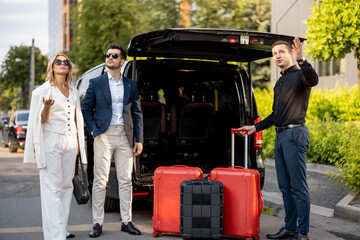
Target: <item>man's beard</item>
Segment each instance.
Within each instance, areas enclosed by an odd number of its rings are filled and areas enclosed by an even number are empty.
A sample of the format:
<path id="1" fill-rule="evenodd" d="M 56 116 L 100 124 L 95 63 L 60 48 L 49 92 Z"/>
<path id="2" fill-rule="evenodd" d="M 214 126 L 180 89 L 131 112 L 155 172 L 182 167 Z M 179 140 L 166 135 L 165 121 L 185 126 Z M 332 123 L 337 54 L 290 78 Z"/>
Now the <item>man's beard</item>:
<path id="1" fill-rule="evenodd" d="M 115 70 L 120 68 L 120 62 L 118 65 L 113 65 L 109 66 L 107 63 L 106 66 L 108 69 Z"/>

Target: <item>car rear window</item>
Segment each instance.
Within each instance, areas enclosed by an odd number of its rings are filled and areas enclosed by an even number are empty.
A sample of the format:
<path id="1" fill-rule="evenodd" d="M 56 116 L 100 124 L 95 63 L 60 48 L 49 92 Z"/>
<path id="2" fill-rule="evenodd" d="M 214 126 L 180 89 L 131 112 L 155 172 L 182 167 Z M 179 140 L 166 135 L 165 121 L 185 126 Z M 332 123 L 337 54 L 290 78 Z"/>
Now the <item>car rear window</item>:
<path id="1" fill-rule="evenodd" d="M 29 113 L 22 113 L 18 115 L 18 121 L 28 121 Z"/>

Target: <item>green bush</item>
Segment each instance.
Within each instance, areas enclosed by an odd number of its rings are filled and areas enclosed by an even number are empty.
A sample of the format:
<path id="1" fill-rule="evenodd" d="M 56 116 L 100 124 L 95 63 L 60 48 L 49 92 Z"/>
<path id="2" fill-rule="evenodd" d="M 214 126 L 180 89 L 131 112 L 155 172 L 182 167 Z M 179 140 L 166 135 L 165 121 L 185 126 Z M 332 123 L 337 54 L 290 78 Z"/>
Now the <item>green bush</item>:
<path id="1" fill-rule="evenodd" d="M 358 123 L 358 127 L 351 130 L 357 133 L 354 135 L 356 136 L 350 137 L 347 145 L 344 158 L 339 161 L 335 162 L 335 166 L 340 167 L 340 173 L 333 173 L 332 176 L 333 177 L 347 185 L 352 189 L 356 190 L 356 191 L 360 192 L 360 153 L 359 155 L 360 149 L 360 128 Z"/>
<path id="2" fill-rule="evenodd" d="M 347 88 L 338 86 L 332 90 L 326 90 L 314 89 L 311 94 L 307 113 L 306 122 L 310 132 L 310 145 L 307 154 L 308 161 L 312 162 L 335 165 L 341 169 L 340 174 L 332 173 L 333 177 L 349 186 L 353 189 L 360 191 L 360 99 L 358 86 Z M 269 115 L 272 111 L 273 91 L 269 89 L 261 90 L 255 88 L 255 96 L 259 114 L 263 119 Z M 266 158 L 274 158 L 274 150 L 275 134 L 274 126 L 268 130 L 263 131 L 263 156 Z"/>
<path id="3" fill-rule="evenodd" d="M 311 93 L 306 119 L 309 121 L 314 120 L 322 120 L 329 119 L 334 120 L 355 121 L 360 120 L 360 104 L 359 89 L 357 85 L 350 88 L 343 87 L 337 85 L 334 89 L 330 90 L 313 89 Z"/>

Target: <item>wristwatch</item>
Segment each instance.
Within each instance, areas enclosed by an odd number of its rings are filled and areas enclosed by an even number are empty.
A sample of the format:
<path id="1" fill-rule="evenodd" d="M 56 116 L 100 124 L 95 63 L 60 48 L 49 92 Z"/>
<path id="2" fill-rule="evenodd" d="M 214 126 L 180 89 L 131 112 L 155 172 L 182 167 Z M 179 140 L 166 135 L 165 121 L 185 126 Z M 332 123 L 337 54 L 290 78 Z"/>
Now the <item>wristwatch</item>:
<path id="1" fill-rule="evenodd" d="M 306 56 L 302 56 L 299 60 L 297 60 L 298 63 L 302 63 L 306 60 L 305 57 Z"/>

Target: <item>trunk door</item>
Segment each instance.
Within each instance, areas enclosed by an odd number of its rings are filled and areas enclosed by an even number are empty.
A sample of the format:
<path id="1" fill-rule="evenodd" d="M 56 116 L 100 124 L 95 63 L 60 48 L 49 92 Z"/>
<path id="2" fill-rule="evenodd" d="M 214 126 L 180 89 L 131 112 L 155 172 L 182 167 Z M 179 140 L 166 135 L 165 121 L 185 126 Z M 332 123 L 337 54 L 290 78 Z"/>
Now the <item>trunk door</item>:
<path id="1" fill-rule="evenodd" d="M 128 55 L 134 57 L 154 57 L 177 58 L 189 58 L 243 62 L 248 62 L 272 56 L 271 48 L 273 43 L 279 40 L 283 40 L 292 44 L 295 37 L 276 34 L 259 32 L 235 30 L 217 29 L 165 29 L 151 32 L 134 37 L 129 44 L 128 51 Z M 305 39 L 299 39 L 302 41 Z"/>

